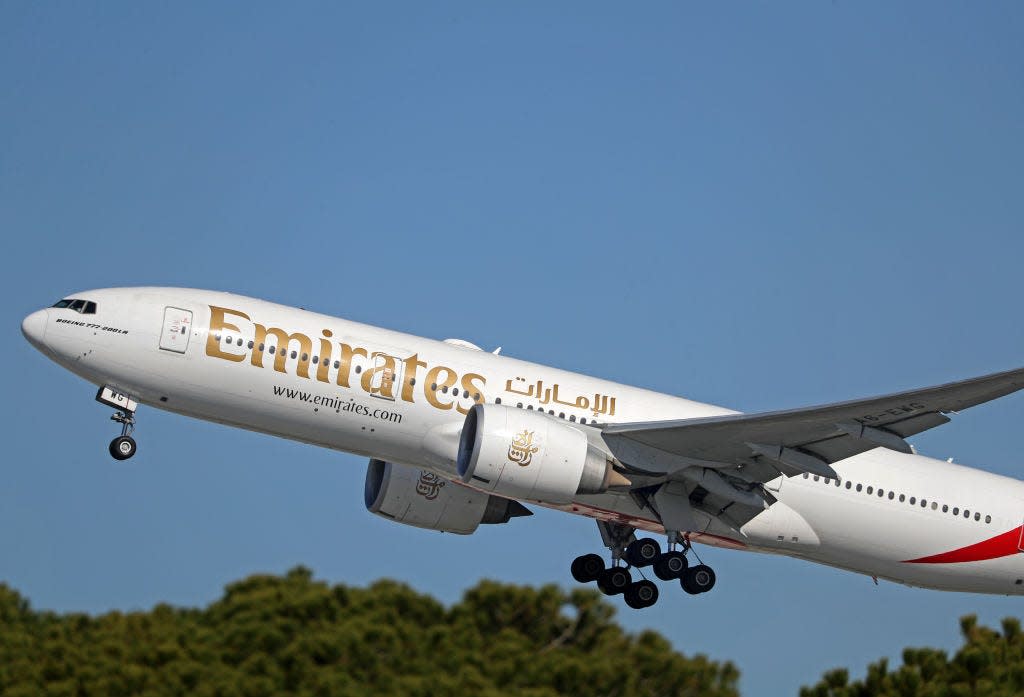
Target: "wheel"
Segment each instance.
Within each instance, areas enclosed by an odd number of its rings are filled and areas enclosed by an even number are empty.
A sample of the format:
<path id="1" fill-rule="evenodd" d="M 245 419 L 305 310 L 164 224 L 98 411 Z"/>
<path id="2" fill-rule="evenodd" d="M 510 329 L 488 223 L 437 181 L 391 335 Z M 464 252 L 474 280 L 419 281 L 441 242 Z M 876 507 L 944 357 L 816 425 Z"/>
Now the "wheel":
<path id="1" fill-rule="evenodd" d="M 643 538 L 634 541 L 626 547 L 624 558 L 631 565 L 639 568 L 648 566 L 654 563 L 660 554 L 660 545 L 656 540 L 649 538 Z"/>
<path id="2" fill-rule="evenodd" d="M 604 561 L 598 554 L 587 554 L 578 557 L 571 563 L 571 574 L 576 581 L 582 583 L 588 583 L 596 580 L 605 569 Z"/>
<path id="3" fill-rule="evenodd" d="M 120 436 L 111 441 L 109 448 L 110 453 L 116 460 L 126 460 L 132 457 L 136 452 L 137 448 L 136 443 L 132 437 L 128 436 Z"/>
<path id="4" fill-rule="evenodd" d="M 659 579 L 667 581 L 682 577 L 680 576 L 687 570 L 688 562 L 684 554 L 679 551 L 669 551 L 659 556 L 654 565 L 654 573 Z"/>
<path id="5" fill-rule="evenodd" d="M 705 593 L 714 587 L 716 579 L 714 571 L 708 566 L 702 564 L 688 569 L 680 579 L 681 588 L 688 593 L 693 594 Z"/>
<path id="6" fill-rule="evenodd" d="M 603 571 L 597 579 L 598 588 L 606 595 L 615 595 L 623 593 L 630 585 L 632 580 L 629 570 L 623 567 L 611 567 Z"/>
<path id="7" fill-rule="evenodd" d="M 640 609 L 652 606 L 656 603 L 659 596 L 659 592 L 657 586 L 652 582 L 646 579 L 630 584 L 624 594 L 624 598 L 627 605 L 634 609 Z"/>

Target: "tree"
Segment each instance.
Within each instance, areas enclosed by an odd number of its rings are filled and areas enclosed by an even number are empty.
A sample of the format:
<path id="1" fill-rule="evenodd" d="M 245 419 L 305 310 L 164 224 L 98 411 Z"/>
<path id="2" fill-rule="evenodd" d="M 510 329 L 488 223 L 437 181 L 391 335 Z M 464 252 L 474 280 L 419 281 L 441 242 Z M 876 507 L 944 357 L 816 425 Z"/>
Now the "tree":
<path id="1" fill-rule="evenodd" d="M 816 686 L 801 688 L 800 697 L 1017 697 L 1024 693 L 1024 643 L 1022 639 L 1020 620 L 1013 618 L 1003 619 L 1001 632 L 979 625 L 974 615 L 962 617 L 960 624 L 964 644 L 950 660 L 944 651 L 928 648 L 906 648 L 903 653 L 903 666 L 890 672 L 887 660 L 883 659 L 869 665 L 865 679 L 850 683 L 847 669 L 837 669 L 827 672 Z"/>
<path id="2" fill-rule="evenodd" d="M 0 694 L 13 697 L 43 694 L 83 697 L 132 695 L 221 697 L 271 695 L 398 695 L 416 697 L 459 695 L 550 697 L 562 695 L 700 695 L 704 697 L 737 697 L 738 670 L 732 665 L 680 654 L 658 633 L 627 634 L 615 621 L 615 610 L 595 591 L 578 589 L 568 593 L 553 585 L 532 588 L 485 581 L 472 588 L 451 609 L 397 581 L 380 581 L 364 589 L 314 581 L 311 571 L 299 566 L 283 576 L 255 575 L 227 586 L 221 598 L 202 610 L 159 605 L 147 612 L 112 612 L 98 616 L 36 612 L 18 592 L 0 584 Z"/>

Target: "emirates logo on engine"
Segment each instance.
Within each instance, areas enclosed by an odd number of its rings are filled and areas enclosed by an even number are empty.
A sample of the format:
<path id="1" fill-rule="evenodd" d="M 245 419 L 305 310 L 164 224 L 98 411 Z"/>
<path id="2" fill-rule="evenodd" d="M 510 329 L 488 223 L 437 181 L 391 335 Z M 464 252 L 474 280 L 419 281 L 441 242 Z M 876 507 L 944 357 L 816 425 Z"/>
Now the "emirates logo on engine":
<path id="1" fill-rule="evenodd" d="M 531 463 L 533 455 L 539 451 L 539 447 L 533 445 L 534 432 L 525 430 L 515 436 L 512 443 L 509 448 L 507 458 L 512 462 L 524 467 L 528 466 Z"/>
<path id="2" fill-rule="evenodd" d="M 428 500 L 435 500 L 438 496 L 442 487 L 447 483 L 435 474 L 427 470 L 422 470 L 416 485 L 416 493 Z"/>

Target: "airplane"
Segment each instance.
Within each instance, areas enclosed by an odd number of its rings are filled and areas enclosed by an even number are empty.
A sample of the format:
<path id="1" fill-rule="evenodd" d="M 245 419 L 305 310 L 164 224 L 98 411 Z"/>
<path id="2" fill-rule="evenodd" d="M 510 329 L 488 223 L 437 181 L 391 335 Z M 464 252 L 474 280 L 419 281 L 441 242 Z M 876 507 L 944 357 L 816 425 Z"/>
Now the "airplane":
<path id="1" fill-rule="evenodd" d="M 644 571 L 693 595 L 707 592 L 717 583 L 713 568 L 701 562 L 692 544 L 789 556 L 911 586 L 951 591 L 1024 595 L 1024 481 L 917 454 L 905 439 L 951 420 L 949 415 L 1019 390 L 1024 384 L 1024 368 L 938 386 L 819 406 L 749 414 L 523 361 L 457 339 L 433 340 L 225 292 L 180 288 L 136 287 L 77 292 L 25 317 L 21 332 L 45 356 L 99 388 L 95 399 L 112 408 L 122 431 L 108 447 L 112 456 L 122 461 L 136 454 L 135 411 L 142 405 L 368 457 L 363 502 L 371 513 L 405 525 L 459 534 L 531 514 L 527 504 L 594 518 L 609 559 L 587 553 L 571 561 L 571 575 L 638 610 L 656 603 L 660 590 Z"/>

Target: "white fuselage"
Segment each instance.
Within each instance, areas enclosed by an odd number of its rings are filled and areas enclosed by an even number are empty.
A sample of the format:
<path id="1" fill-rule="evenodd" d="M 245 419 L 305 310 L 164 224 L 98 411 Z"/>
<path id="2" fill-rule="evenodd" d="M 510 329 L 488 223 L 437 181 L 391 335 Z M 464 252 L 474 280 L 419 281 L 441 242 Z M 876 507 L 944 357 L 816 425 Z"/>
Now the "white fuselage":
<path id="1" fill-rule="evenodd" d="M 97 303 L 94 315 L 53 308 L 30 315 L 23 326 L 27 338 L 53 360 L 94 384 L 111 386 L 152 407 L 406 465 L 429 468 L 442 477 L 453 479 L 458 436 L 467 409 L 480 402 L 544 411 L 600 438 L 596 425 L 705 417 L 733 411 L 489 353 L 464 344 L 436 341 L 222 292 L 167 288 L 129 288 L 91 291 L 75 295 Z M 840 482 L 806 475 L 775 480 L 766 486 L 779 501 L 737 530 L 697 510 L 698 526 L 687 535 L 694 541 L 747 550 L 785 554 L 912 585 L 939 589 L 1002 594 L 1024 594 L 1024 555 L 1019 554 L 1024 513 L 1024 482 L 926 457 L 876 449 L 834 464 Z M 577 497 L 571 504 L 551 507 L 595 518 L 620 521 L 644 530 L 662 532 L 661 524 L 625 492 Z"/>

